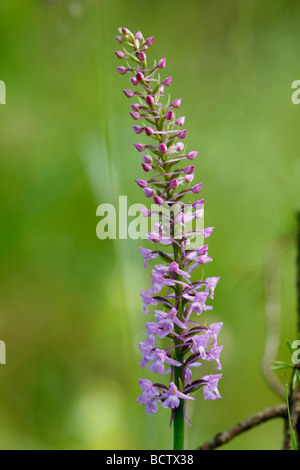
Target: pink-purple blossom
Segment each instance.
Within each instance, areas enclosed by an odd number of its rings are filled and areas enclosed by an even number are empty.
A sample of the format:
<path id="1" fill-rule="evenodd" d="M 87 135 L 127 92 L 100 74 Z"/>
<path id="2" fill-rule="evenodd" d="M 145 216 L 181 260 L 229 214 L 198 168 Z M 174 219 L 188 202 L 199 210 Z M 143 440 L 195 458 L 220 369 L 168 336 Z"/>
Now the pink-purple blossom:
<path id="1" fill-rule="evenodd" d="M 203 391 L 205 400 L 216 400 L 220 398 L 222 398 L 219 392 L 218 387 L 218 383 L 221 378 L 222 378 L 222 374 L 216 374 L 214 375 L 202 377 L 202 379 L 204 382 Z"/>
<path id="2" fill-rule="evenodd" d="M 153 252 L 153 251 L 146 248 L 140 247 L 140 251 L 145 261 L 144 266 L 144 268 L 148 268 L 148 262 L 149 262 L 153 259 L 158 257 L 159 256 L 157 252 Z"/>
<path id="3" fill-rule="evenodd" d="M 178 407 L 180 403 L 180 399 L 187 400 L 194 400 L 195 398 L 184 394 L 178 390 L 177 386 L 172 382 L 171 381 L 168 391 L 161 395 L 161 399 L 165 398 L 163 405 L 164 408 L 170 408 L 174 409 Z"/>

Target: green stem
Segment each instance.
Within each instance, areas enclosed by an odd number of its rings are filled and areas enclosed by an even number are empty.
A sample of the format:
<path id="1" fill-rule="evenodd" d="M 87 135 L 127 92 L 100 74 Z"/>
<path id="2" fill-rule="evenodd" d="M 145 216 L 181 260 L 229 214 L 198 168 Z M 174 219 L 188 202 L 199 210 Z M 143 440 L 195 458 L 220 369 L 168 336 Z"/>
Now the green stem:
<path id="1" fill-rule="evenodd" d="M 175 410 L 173 434 L 173 444 L 174 450 L 184 450 L 184 400 L 181 399 L 179 407 Z M 174 382 L 178 390 L 182 392 L 182 385 L 181 381 L 182 367 L 174 367 Z M 174 260 L 178 260 L 178 263 L 181 269 L 181 260 L 182 250 L 175 244 L 173 244 Z M 179 348 L 172 348 L 172 358 L 180 362 L 182 358 L 182 354 Z M 155 121 L 157 130 L 162 131 L 164 126 L 164 119 L 160 119 L 156 118 Z M 181 319 L 183 314 L 182 303 L 180 299 L 178 307 L 178 318 Z M 176 296 L 179 297 L 182 292 L 182 287 L 179 283 L 176 288 Z M 175 332 L 180 335 L 183 331 L 175 324 Z M 174 228 L 175 226 L 175 215 L 173 221 L 173 225 L 172 236 L 175 236 Z M 169 165 L 165 165 L 165 171 L 168 173 L 170 169 Z M 166 138 L 163 136 L 160 137 L 161 142 L 165 142 Z M 170 177 L 165 174 L 165 180 L 169 182 Z M 152 94 L 151 87 L 147 89 L 148 94 Z M 180 276 L 176 276 L 177 280 L 182 280 Z M 168 196 L 170 196 L 170 189 L 168 192 Z"/>
<path id="2" fill-rule="evenodd" d="M 180 400 L 180 404 L 176 411 L 174 419 L 173 438 L 173 446 L 174 450 L 184 450 L 184 400 Z M 182 367 L 174 367 L 174 382 L 178 390 L 182 392 L 182 385 L 181 381 Z M 179 347 L 173 349 L 174 358 L 180 362 L 182 359 L 182 355 Z M 180 250 L 177 245 L 174 245 L 174 259 L 180 259 Z M 178 307 L 178 317 L 181 321 L 182 317 L 182 302 L 180 299 Z M 176 289 L 176 295 L 180 296 L 182 292 L 182 286 L 178 285 Z M 175 328 L 175 332 L 181 335 L 182 331 L 176 324 Z M 179 275 L 177 279 L 181 279 Z"/>
<path id="3" fill-rule="evenodd" d="M 173 445 L 174 443 L 173 449 L 176 450 L 184 450 L 184 413 L 183 409 L 184 405 L 183 400 L 180 400 L 180 405 L 176 410 L 176 414 L 174 418 L 173 437 Z"/>

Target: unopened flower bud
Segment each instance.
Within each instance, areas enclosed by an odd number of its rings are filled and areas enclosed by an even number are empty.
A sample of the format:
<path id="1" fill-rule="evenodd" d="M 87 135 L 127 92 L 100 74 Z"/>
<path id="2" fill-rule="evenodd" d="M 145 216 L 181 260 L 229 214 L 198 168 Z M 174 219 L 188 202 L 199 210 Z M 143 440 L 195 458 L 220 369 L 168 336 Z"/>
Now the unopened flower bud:
<path id="1" fill-rule="evenodd" d="M 201 209 L 203 207 L 204 203 L 204 199 L 200 199 L 202 200 L 199 200 L 192 204 L 193 208 L 196 209 Z"/>
<path id="2" fill-rule="evenodd" d="M 198 154 L 200 152 L 196 151 L 191 151 L 193 152 L 189 152 L 187 155 L 187 158 L 191 160 L 195 160 L 194 159 Z"/>
<path id="3" fill-rule="evenodd" d="M 165 68 L 166 64 L 166 58 L 162 58 L 164 59 L 160 59 L 157 65 L 157 68 L 161 68 L 159 69 Z"/>
<path id="4" fill-rule="evenodd" d="M 164 203 L 164 199 L 162 197 L 158 196 L 154 196 L 153 200 L 155 204 L 160 205 L 162 205 Z"/>
<path id="5" fill-rule="evenodd" d="M 143 155 L 142 158 L 145 163 L 150 163 L 152 162 L 152 158 L 151 157 L 147 155 Z"/>
<path id="6" fill-rule="evenodd" d="M 147 136 L 150 136 L 154 134 L 155 132 L 155 130 L 151 127 L 145 127 L 145 134 L 146 132 Z"/>
<path id="7" fill-rule="evenodd" d="M 180 131 L 177 135 L 177 138 L 182 139 L 184 139 L 186 137 L 187 131 L 188 130 L 184 130 Z"/>
<path id="8" fill-rule="evenodd" d="M 124 67 L 120 66 L 122 67 L 117 67 L 116 69 L 119 73 L 123 75 L 127 73 L 128 69 Z"/>
<path id="9" fill-rule="evenodd" d="M 149 241 L 153 242 L 157 242 L 161 241 L 161 235 L 158 233 L 152 232 L 147 234 L 148 236 Z"/>
<path id="10" fill-rule="evenodd" d="M 145 41 L 145 45 L 150 46 L 152 46 L 154 41 L 154 37 L 150 37 Z"/>
<path id="11" fill-rule="evenodd" d="M 184 125 L 185 121 L 185 116 L 181 116 L 183 117 L 179 117 L 175 122 L 176 125 L 180 126 Z"/>
<path id="12" fill-rule="evenodd" d="M 147 198 L 148 196 L 148 198 L 153 196 L 154 195 L 154 191 L 150 188 L 145 187 L 144 189 L 144 193 Z"/>
<path id="13" fill-rule="evenodd" d="M 196 210 L 194 216 L 195 214 L 195 219 L 200 219 L 202 218 L 204 213 L 204 209 L 202 208 L 203 209 Z"/>
<path id="14" fill-rule="evenodd" d="M 133 104 L 131 104 L 131 107 L 133 111 L 138 112 L 140 108 L 140 105 L 137 103 Z"/>
<path id="15" fill-rule="evenodd" d="M 142 188 L 143 188 L 143 189 L 147 187 L 148 184 L 147 181 L 143 180 L 135 180 L 138 185 Z"/>
<path id="16" fill-rule="evenodd" d="M 196 184 L 192 189 L 192 191 L 195 195 L 196 194 L 200 192 L 202 187 L 202 183 L 198 183 L 200 184 Z"/>
<path id="17" fill-rule="evenodd" d="M 130 114 L 134 120 L 137 120 L 141 118 L 141 115 L 137 112 L 130 112 Z"/>
<path id="18" fill-rule="evenodd" d="M 142 72 L 138 72 L 136 75 L 136 80 L 139 82 L 143 81 L 145 78 L 143 73 Z"/>
<path id="19" fill-rule="evenodd" d="M 139 143 L 135 143 L 134 145 L 136 149 L 140 152 L 143 152 L 145 150 L 145 146 L 144 145 Z"/>
<path id="20" fill-rule="evenodd" d="M 174 108 L 180 108 L 182 102 L 182 98 L 176 100 L 170 105 Z"/>
<path id="21" fill-rule="evenodd" d="M 193 173 L 195 166 L 193 165 L 191 165 L 189 166 L 184 169 L 184 173 L 187 175 L 191 174 L 192 173 Z"/>
<path id="22" fill-rule="evenodd" d="M 141 164 L 144 171 L 146 172 L 150 172 L 152 169 L 152 165 L 148 163 L 143 163 Z"/>
<path id="23" fill-rule="evenodd" d="M 209 227 L 205 229 L 202 232 L 203 238 L 206 238 L 210 237 L 214 230 L 214 227 Z"/>
<path id="24" fill-rule="evenodd" d="M 174 117 L 174 112 L 172 110 L 168 110 L 166 114 L 165 115 L 165 119 L 168 120 L 172 120 Z"/>
<path id="25" fill-rule="evenodd" d="M 124 93 L 128 98 L 132 98 L 134 96 L 134 92 L 132 90 L 126 89 L 122 91 L 124 92 Z"/>
<path id="26" fill-rule="evenodd" d="M 178 263 L 174 262 L 172 262 L 171 264 L 170 262 L 169 271 L 174 273 L 177 274 L 179 269 L 179 267 Z"/>
<path id="27" fill-rule="evenodd" d="M 177 214 L 175 219 L 176 223 L 179 223 L 180 224 L 185 222 L 184 212 L 179 212 L 181 213 Z"/>
<path id="28" fill-rule="evenodd" d="M 184 147 L 184 143 L 182 142 L 178 142 L 176 145 L 176 151 L 179 152 L 183 151 Z"/>
<path id="29" fill-rule="evenodd" d="M 184 178 L 185 182 L 190 183 L 192 182 L 194 178 L 194 174 L 192 172 L 191 174 L 187 174 Z"/>
<path id="30" fill-rule="evenodd" d="M 166 153 L 168 149 L 166 145 L 166 144 L 163 143 L 159 145 L 159 150 L 161 154 L 162 154 Z"/>
<path id="31" fill-rule="evenodd" d="M 126 57 L 126 54 L 124 52 L 120 51 L 115 51 L 115 53 L 119 59 L 122 59 Z"/>
<path id="32" fill-rule="evenodd" d="M 135 39 L 140 40 L 144 39 L 143 38 L 143 36 L 141 32 L 142 31 L 138 31 L 135 35 Z"/>
<path id="33" fill-rule="evenodd" d="M 169 77 L 165 79 L 162 83 L 164 86 L 170 86 L 172 83 L 172 77 Z"/>
<path id="34" fill-rule="evenodd" d="M 146 59 L 146 55 L 142 50 L 140 53 L 139 51 L 138 57 L 141 62 L 145 61 Z"/>
<path id="35" fill-rule="evenodd" d="M 145 208 L 146 207 L 140 207 L 141 214 L 145 217 L 149 217 L 151 216 L 151 212 L 150 210 Z"/>
<path id="36" fill-rule="evenodd" d="M 148 95 L 147 94 L 146 101 L 149 106 L 150 106 L 154 104 L 155 102 L 154 98 L 152 97 L 154 96 Z"/>
<path id="37" fill-rule="evenodd" d="M 133 86 L 137 86 L 138 85 L 138 81 L 136 77 L 131 77 L 130 80 Z"/>
<path id="38" fill-rule="evenodd" d="M 136 134 L 140 134 L 143 130 L 143 127 L 139 126 L 132 126 L 133 129 Z"/>

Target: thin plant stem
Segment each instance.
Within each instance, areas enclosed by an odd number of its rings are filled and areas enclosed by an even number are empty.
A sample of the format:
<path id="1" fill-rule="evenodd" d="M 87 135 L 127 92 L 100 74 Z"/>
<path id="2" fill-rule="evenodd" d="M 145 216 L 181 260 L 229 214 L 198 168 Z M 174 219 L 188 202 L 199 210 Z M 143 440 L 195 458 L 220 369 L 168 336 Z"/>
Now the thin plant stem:
<path id="1" fill-rule="evenodd" d="M 184 405 L 183 400 L 180 400 L 180 404 L 178 408 L 176 410 L 176 414 L 174 418 L 173 437 L 173 449 L 176 450 L 184 450 Z"/>
<path id="2" fill-rule="evenodd" d="M 285 386 L 286 396 L 287 410 L 289 427 L 290 433 L 290 437 L 292 450 L 297 450 L 294 434 L 291 418 L 289 403 L 288 385 L 287 382 Z"/>
<path id="3" fill-rule="evenodd" d="M 174 418 L 173 433 L 173 446 L 174 450 L 184 450 L 184 401 L 180 398 L 180 405 L 176 410 Z M 179 391 L 182 391 L 182 385 L 181 381 L 182 367 L 174 367 L 174 382 L 177 387 Z M 179 263 L 181 263 L 181 249 L 175 244 L 173 245 L 174 255 L 174 260 L 179 260 Z M 180 362 L 181 362 L 181 353 L 180 348 L 174 348 L 174 358 Z M 182 301 L 183 300 L 179 299 L 178 310 L 178 318 L 182 321 Z M 177 283 L 176 294 L 179 298 L 182 291 L 182 286 Z M 179 335 L 183 332 L 176 324 L 175 331 Z M 175 223 L 175 215 L 172 216 L 174 217 L 173 229 L 174 231 Z M 177 280 L 182 280 L 180 276 L 176 276 Z M 175 233 L 172 234 L 175 236 Z"/>

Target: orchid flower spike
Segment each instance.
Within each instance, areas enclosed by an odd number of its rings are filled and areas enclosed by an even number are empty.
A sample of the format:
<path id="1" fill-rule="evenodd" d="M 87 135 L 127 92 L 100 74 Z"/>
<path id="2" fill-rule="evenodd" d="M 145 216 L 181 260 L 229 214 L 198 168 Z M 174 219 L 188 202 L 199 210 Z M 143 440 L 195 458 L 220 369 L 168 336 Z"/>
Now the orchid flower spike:
<path id="1" fill-rule="evenodd" d="M 140 248 L 146 269 L 155 260 L 155 264 L 151 271 L 151 288 L 141 291 L 143 313 L 155 317 L 146 322 L 146 340 L 139 343 L 142 356 L 141 366 L 159 375 L 157 382 L 153 383 L 147 379 L 139 379 L 142 395 L 136 400 L 146 407 L 146 414 L 155 414 L 159 406 L 171 410 L 171 418 L 177 429 L 182 425 L 187 403 L 195 398 L 190 395 L 202 388 L 204 400 L 216 400 L 221 398 L 218 388 L 221 367 L 220 356 L 223 347 L 217 345 L 217 338 L 223 325 L 219 322 L 210 324 L 205 317 L 213 308 L 209 303 L 213 299 L 220 277 L 203 277 L 203 267 L 213 260 L 208 255 L 206 239 L 212 235 L 214 227 L 196 229 L 204 213 L 204 200 L 195 201 L 202 188 L 202 182 L 191 185 L 197 168 L 190 162 L 198 156 L 198 151 L 184 152 L 185 144 L 179 140 L 186 139 L 187 131 L 179 128 L 185 124 L 185 115 L 175 115 L 182 104 L 182 98 L 167 101 L 164 97 L 164 87 L 171 87 L 173 76 L 163 76 L 167 60 L 163 58 L 149 65 L 149 48 L 155 43 L 152 35 L 146 39 L 142 32 L 132 33 L 126 28 L 120 28 L 116 43 L 127 46 L 115 52 L 117 59 L 127 59 L 127 67 L 117 67 L 118 72 L 127 79 L 130 74 L 134 91 L 128 87 L 123 90 L 126 97 L 135 101 L 131 106 L 130 116 L 139 123 L 132 128 L 145 142 L 133 144 L 138 152 L 143 152 L 142 162 L 143 179 L 137 176 L 136 182 L 145 196 L 155 204 L 156 210 L 143 208 L 142 214 L 153 223 L 147 237 L 153 248 Z M 181 431 L 174 440 L 176 449 L 184 449 Z M 205 363 L 205 375 L 200 379 L 197 371 Z M 199 246 L 193 246 L 195 235 L 202 237 Z M 168 210 L 161 221 L 158 216 L 162 209 Z M 213 371 L 209 375 L 207 367 L 212 367 Z"/>

